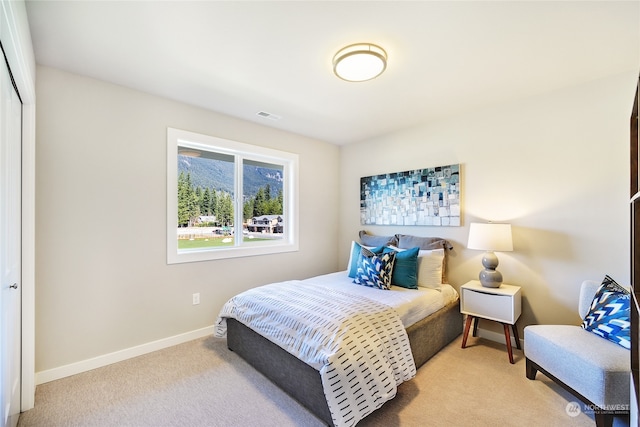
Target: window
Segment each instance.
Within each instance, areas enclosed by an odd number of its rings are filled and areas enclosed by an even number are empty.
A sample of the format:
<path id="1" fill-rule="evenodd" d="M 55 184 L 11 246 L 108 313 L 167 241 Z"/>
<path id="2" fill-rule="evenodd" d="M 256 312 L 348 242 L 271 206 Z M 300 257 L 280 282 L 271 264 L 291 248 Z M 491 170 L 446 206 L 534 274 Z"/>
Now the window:
<path id="1" fill-rule="evenodd" d="M 297 188 L 298 156 L 294 154 L 214 137 L 168 128 L 167 139 L 168 150 L 167 161 L 167 258 L 168 264 L 294 251 L 298 250 L 298 205 Z"/>

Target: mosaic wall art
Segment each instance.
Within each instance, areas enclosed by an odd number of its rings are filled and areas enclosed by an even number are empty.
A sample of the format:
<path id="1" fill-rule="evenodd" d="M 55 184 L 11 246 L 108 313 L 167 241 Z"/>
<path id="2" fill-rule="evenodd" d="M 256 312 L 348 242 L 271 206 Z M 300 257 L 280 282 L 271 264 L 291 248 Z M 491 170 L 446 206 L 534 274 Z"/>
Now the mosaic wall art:
<path id="1" fill-rule="evenodd" d="M 364 177 L 360 179 L 360 216 L 362 225 L 394 225 L 417 226 L 461 226 L 460 189 L 460 165 L 458 164 Z"/>

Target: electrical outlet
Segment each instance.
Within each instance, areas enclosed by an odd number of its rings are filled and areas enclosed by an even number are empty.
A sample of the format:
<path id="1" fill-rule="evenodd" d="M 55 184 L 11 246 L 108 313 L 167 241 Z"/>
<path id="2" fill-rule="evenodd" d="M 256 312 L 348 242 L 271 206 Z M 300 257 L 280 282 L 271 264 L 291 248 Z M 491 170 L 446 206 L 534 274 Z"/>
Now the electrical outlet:
<path id="1" fill-rule="evenodd" d="M 192 296 L 193 305 L 201 304 L 200 303 L 200 293 L 194 293 Z"/>

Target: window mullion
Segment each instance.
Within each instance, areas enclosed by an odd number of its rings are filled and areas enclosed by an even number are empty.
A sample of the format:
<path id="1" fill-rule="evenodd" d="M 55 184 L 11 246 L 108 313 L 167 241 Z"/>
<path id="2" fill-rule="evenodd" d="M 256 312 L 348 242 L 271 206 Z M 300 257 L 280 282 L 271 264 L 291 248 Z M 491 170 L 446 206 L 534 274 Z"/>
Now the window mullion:
<path id="1" fill-rule="evenodd" d="M 242 204 L 243 198 L 243 164 L 244 158 L 240 155 L 235 155 L 234 198 L 234 231 L 235 239 L 234 237 L 235 246 L 241 246 L 243 242 L 242 226 L 243 212 L 243 208 Z"/>

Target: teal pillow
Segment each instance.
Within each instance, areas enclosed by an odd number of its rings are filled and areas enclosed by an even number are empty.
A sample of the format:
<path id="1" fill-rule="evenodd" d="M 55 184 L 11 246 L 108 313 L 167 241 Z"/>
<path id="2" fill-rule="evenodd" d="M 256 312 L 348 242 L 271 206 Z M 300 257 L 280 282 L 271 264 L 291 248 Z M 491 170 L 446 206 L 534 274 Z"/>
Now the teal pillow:
<path id="1" fill-rule="evenodd" d="M 361 251 L 362 247 L 359 243 L 353 241 L 352 244 L 350 257 L 349 261 L 348 272 L 348 277 L 355 278 L 357 271 L 357 266 Z"/>
<path id="2" fill-rule="evenodd" d="M 392 285 L 412 289 L 418 289 L 418 256 L 420 248 L 416 247 L 402 251 L 397 251 L 393 248 L 389 247 L 385 247 L 383 252 L 395 252 L 396 254 L 392 277 Z"/>
<path id="3" fill-rule="evenodd" d="M 351 251 L 349 264 L 348 269 L 348 278 L 355 278 L 357 273 L 358 264 L 360 257 L 362 248 L 366 248 L 366 247 L 361 245 L 353 240 Z M 376 254 L 379 254 L 383 252 L 384 248 L 383 246 L 372 248 L 367 248 L 367 249 Z"/>

